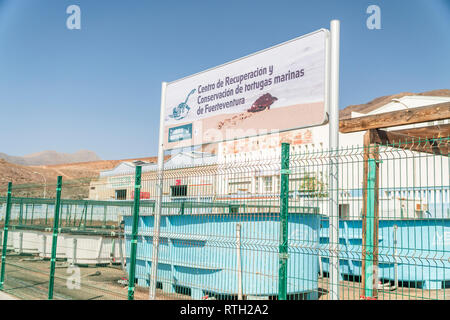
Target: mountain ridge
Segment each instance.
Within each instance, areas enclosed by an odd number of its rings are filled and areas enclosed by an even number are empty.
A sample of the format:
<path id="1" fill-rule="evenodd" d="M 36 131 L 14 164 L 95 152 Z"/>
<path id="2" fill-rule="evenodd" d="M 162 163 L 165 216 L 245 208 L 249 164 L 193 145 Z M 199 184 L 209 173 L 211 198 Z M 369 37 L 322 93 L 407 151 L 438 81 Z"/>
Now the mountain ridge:
<path id="1" fill-rule="evenodd" d="M 101 159 L 95 152 L 88 150 L 80 150 L 76 152 L 72 153 L 62 153 L 52 150 L 43 151 L 34 153 L 23 156 L 12 156 L 5 153 L 0 152 L 0 159 L 3 159 L 8 162 L 19 165 L 28 166 L 54 165 L 65 164 L 83 162 L 100 161 Z"/>

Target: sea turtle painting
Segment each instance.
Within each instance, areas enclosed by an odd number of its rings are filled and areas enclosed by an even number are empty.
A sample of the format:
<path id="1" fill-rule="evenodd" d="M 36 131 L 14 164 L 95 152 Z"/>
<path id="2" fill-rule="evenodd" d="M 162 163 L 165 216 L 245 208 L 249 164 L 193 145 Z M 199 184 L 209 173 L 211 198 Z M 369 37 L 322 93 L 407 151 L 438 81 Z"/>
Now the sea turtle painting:
<path id="1" fill-rule="evenodd" d="M 177 120 L 179 120 L 185 118 L 189 112 L 190 108 L 187 103 L 190 96 L 191 95 L 194 93 L 195 93 L 196 89 L 194 89 L 190 91 L 190 92 L 187 96 L 184 102 L 181 102 L 177 107 L 173 108 L 172 114 L 168 116 Z"/>
<path id="2" fill-rule="evenodd" d="M 272 96 L 270 93 L 266 93 L 260 97 L 252 104 L 251 108 L 246 111 L 251 112 L 259 112 L 265 110 L 266 108 L 269 110 L 271 105 L 275 102 L 274 101 L 278 100 L 277 98 Z"/>

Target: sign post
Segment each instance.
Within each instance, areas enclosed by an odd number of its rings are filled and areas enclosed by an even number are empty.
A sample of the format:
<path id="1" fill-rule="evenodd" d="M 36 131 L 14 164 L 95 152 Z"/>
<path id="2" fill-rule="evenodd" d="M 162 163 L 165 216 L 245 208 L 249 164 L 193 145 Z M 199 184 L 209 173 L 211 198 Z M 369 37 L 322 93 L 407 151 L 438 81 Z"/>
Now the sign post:
<path id="1" fill-rule="evenodd" d="M 338 196 L 339 198 L 338 187 L 338 162 L 339 130 L 339 51 L 340 29 L 340 20 L 332 20 L 330 24 L 330 32 L 331 38 L 330 51 L 330 55 L 329 112 L 329 149 L 330 159 L 329 182 L 329 238 L 330 260 L 329 288 L 330 296 L 330 300 L 339 300 L 339 211 Z"/>
<path id="2" fill-rule="evenodd" d="M 164 110 L 165 104 L 167 83 L 163 81 L 161 92 L 161 103 L 159 136 L 158 151 L 157 187 L 157 197 L 155 203 L 154 219 L 153 242 L 151 268 L 150 280 L 149 295 L 149 300 L 156 300 L 157 271 L 158 261 L 158 254 L 160 238 L 160 225 L 163 191 L 163 181 L 164 159 L 164 150 L 163 146 L 164 132 L 164 118 L 165 114 Z"/>

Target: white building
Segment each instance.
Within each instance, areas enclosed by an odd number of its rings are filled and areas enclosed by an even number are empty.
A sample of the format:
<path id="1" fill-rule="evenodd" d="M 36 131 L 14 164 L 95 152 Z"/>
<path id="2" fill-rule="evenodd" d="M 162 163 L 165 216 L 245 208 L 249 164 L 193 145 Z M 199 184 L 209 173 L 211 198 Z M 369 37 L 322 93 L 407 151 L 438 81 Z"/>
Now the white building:
<path id="1" fill-rule="evenodd" d="M 275 134 L 219 143 L 217 149 L 217 154 L 209 154 L 202 152 L 186 152 L 178 153 L 165 163 L 164 196 L 167 201 L 183 200 L 192 201 L 224 201 L 275 206 L 279 203 L 281 142 L 291 143 L 290 207 L 316 207 L 325 215 L 328 210 L 328 161 L 329 125 L 319 126 Z M 449 156 L 428 154 L 388 147 L 380 147 L 380 163 L 379 208 L 381 218 L 425 218 L 429 217 L 450 218 L 449 200 Z M 363 137 L 366 132 L 339 134 L 339 179 L 340 213 L 343 218 L 360 218 L 362 210 L 363 176 Z M 123 163 L 112 170 L 101 172 L 98 184 L 90 187 L 101 187 L 109 192 L 92 192 L 90 197 L 102 200 L 106 197 L 117 199 L 132 199 L 131 193 L 133 189 L 135 163 Z M 365 113 L 351 112 L 352 118 L 432 105 L 450 101 L 450 97 L 414 96 L 401 97 L 371 109 Z M 143 184 L 141 198 L 153 200 L 156 196 L 156 164 L 147 164 L 143 163 Z M 386 129 L 388 131 L 446 124 L 450 123 L 448 119 L 434 123 L 422 123 Z"/>

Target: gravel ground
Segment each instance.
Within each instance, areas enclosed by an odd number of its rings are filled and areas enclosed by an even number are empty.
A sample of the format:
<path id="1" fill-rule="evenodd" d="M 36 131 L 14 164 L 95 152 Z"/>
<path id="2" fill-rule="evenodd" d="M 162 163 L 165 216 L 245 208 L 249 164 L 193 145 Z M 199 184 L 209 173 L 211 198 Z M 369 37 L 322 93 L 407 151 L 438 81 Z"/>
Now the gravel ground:
<path id="1" fill-rule="evenodd" d="M 121 281 L 129 276 L 119 265 L 109 266 L 89 266 L 74 268 L 69 266 L 63 261 L 57 261 L 56 266 L 54 288 L 54 300 L 127 300 L 127 284 Z M 16 298 L 30 300 L 45 300 L 48 296 L 48 285 L 50 266 L 50 261 L 41 259 L 31 256 L 21 256 L 12 254 L 7 256 L 5 287 L 4 293 L 0 292 L 0 300 Z M 394 290 L 378 290 L 378 300 L 427 300 L 431 299 L 450 300 L 450 289 L 432 290 L 424 290 L 416 288 L 401 287 Z M 352 281 L 340 281 L 340 298 L 344 300 L 359 300 L 363 292 L 360 282 Z M 319 277 L 319 300 L 329 300 L 328 285 L 329 279 L 325 277 Z M 190 299 L 189 296 L 178 294 L 167 294 L 157 289 L 157 299 Z M 135 300 L 148 300 L 148 288 L 137 287 L 135 291 Z M 80 279 L 79 284 L 72 279 Z"/>

